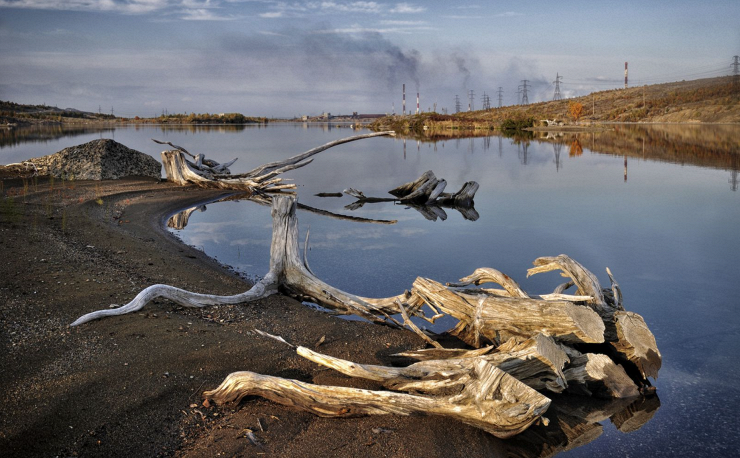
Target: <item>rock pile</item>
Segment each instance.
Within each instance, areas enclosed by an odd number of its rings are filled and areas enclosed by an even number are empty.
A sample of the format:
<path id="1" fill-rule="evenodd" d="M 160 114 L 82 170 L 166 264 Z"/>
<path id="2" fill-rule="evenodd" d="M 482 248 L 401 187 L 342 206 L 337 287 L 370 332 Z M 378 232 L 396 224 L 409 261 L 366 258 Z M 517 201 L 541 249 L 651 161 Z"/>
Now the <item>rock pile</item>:
<path id="1" fill-rule="evenodd" d="M 151 156 L 129 148 L 111 139 L 99 139 L 84 144 L 66 148 L 54 154 L 28 160 L 35 165 L 40 175 L 49 175 L 59 178 L 83 180 L 104 180 L 117 179 L 128 176 L 141 176 L 161 178 L 161 164 Z"/>

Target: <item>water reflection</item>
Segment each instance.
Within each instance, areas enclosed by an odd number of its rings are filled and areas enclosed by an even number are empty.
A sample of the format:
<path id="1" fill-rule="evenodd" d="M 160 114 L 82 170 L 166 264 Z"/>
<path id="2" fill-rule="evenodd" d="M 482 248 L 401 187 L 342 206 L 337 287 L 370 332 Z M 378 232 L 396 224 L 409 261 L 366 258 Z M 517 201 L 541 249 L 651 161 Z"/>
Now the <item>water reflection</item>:
<path id="1" fill-rule="evenodd" d="M 522 433 L 502 443 L 506 456 L 528 458 L 547 458 L 586 445 L 601 436 L 604 430 L 601 423 L 609 420 L 622 433 L 630 433 L 636 431 L 652 419 L 660 406 L 660 400 L 656 395 L 625 399 L 602 400 L 588 397 L 570 396 L 552 396 L 552 403 L 545 415 L 550 421 L 549 425 L 538 424 L 534 425 Z"/>
<path id="2" fill-rule="evenodd" d="M 592 153 L 624 157 L 624 181 L 627 182 L 627 167 L 629 158 L 719 169 L 731 171 L 728 180 L 731 191 L 738 191 L 738 171 L 740 171 L 740 126 L 731 125 L 616 125 L 612 128 L 593 132 L 550 131 L 524 132 L 506 132 L 494 135 L 489 131 L 466 134 L 465 138 L 470 142 L 476 137 L 483 137 L 482 145 L 485 151 L 490 150 L 492 137 L 497 137 L 499 157 L 503 155 L 503 140 L 508 137 L 516 147 L 520 163 L 526 166 L 529 162 L 529 149 L 532 141 L 552 144 L 555 157 L 554 161 L 556 172 L 560 171 L 563 165 L 561 154 L 563 146 L 567 146 L 569 158 L 577 158 L 583 155 L 585 147 Z M 457 131 L 414 138 L 417 142 L 430 142 L 435 144 L 454 139 L 459 150 L 462 139 Z M 467 149 L 472 153 L 475 149 L 471 142 Z"/>
<path id="3" fill-rule="evenodd" d="M 113 135 L 115 127 L 97 127 L 75 126 L 51 125 L 39 125 L 34 126 L 11 128 L 0 128 L 0 149 L 7 147 L 12 147 L 27 143 L 45 143 L 62 138 L 97 133 Z"/>

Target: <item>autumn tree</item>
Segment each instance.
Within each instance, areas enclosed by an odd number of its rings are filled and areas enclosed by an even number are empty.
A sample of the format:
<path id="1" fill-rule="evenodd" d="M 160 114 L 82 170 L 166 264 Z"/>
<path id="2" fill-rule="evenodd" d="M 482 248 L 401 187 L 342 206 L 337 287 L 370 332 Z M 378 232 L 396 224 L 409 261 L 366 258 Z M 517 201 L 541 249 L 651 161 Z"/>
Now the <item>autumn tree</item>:
<path id="1" fill-rule="evenodd" d="M 568 109 L 570 115 L 574 120 L 577 123 L 583 114 L 584 108 L 580 102 L 570 101 Z"/>

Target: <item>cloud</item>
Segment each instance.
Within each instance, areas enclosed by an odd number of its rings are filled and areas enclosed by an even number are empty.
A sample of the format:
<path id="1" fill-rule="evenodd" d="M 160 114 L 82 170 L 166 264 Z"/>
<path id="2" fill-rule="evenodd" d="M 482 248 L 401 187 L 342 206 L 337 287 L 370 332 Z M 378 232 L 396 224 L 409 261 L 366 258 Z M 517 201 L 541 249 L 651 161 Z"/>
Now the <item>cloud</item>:
<path id="1" fill-rule="evenodd" d="M 324 11 L 348 12 L 359 13 L 377 13 L 381 12 L 381 6 L 376 2 L 367 2 L 363 1 L 351 2 L 341 2 L 325 1 L 318 4 L 318 8 Z"/>
<path id="2" fill-rule="evenodd" d="M 427 24 L 426 21 L 414 21 L 392 20 L 381 20 L 380 23 L 381 25 L 385 25 L 408 26 L 421 26 Z"/>
<path id="3" fill-rule="evenodd" d="M 416 6 L 408 3 L 398 3 L 396 7 L 390 10 L 390 13 L 404 14 L 408 14 L 419 13 L 426 11 L 426 8 L 420 6 Z"/>
<path id="4" fill-rule="evenodd" d="M 221 15 L 217 14 L 214 10 L 201 8 L 202 9 L 188 9 L 183 12 L 181 19 L 185 20 L 200 21 L 228 21 L 232 20 L 239 19 L 239 16 L 227 15 Z"/>
<path id="5" fill-rule="evenodd" d="M 124 2 L 112 0 L 68 0 L 64 1 L 52 0 L 0 0 L 0 7 L 24 9 L 59 10 L 84 11 L 100 11 L 115 12 L 127 14 L 137 14 L 148 13 L 164 9 L 183 2 L 168 0 L 129 0 Z"/>
<path id="6" fill-rule="evenodd" d="M 382 3 L 371 1 L 337 2 L 339 1 L 310 1 L 306 2 L 296 2 L 292 3 L 284 2 L 277 2 L 273 4 L 273 11 L 267 13 L 263 13 L 259 16 L 268 18 L 281 17 L 302 17 L 309 14 L 314 15 L 359 14 L 372 15 L 403 14 L 420 13 L 426 11 L 426 8 L 407 3 L 399 3 L 393 6 Z"/>

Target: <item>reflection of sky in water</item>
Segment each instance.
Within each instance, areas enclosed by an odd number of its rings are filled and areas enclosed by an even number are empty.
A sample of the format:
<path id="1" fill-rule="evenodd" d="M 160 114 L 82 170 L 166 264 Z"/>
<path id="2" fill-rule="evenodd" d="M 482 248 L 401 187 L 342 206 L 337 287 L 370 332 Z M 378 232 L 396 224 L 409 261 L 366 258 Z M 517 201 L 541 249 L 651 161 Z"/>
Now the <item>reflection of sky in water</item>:
<path id="1" fill-rule="evenodd" d="M 514 142 L 493 137 L 487 149 L 485 139 L 448 140 L 434 145 L 406 141 L 406 157 L 401 139 L 372 139 L 338 147 L 320 154 L 310 166 L 293 172 L 301 203 L 339 213 L 370 218 L 399 220 L 396 225 L 366 224 L 335 220 L 299 210 L 301 244 L 310 225 L 309 263 L 317 275 L 330 284 L 362 296 L 390 296 L 408 289 L 417 275 L 452 282 L 482 266 L 494 267 L 513 277 L 529 293 L 548 293 L 563 280 L 554 273 L 525 277 L 534 258 L 566 253 L 592 270 L 603 284 L 609 284 L 605 269 L 608 265 L 623 288 L 626 309 L 642 314 L 656 336 L 665 363 L 656 383 L 662 404 L 654 419 L 637 431 L 626 435 L 604 421 L 604 433 L 593 443 L 565 453 L 570 456 L 684 455 L 703 456 L 734 452 L 739 445 L 732 415 L 740 397 L 737 385 L 740 324 L 736 308 L 738 276 L 735 261 L 740 258 L 740 194 L 730 191 L 727 171 L 628 158 L 628 181 L 624 181 L 624 157 L 591 153 L 585 141 L 583 156 L 569 157 L 566 144 L 556 165 L 554 145 L 531 142 L 526 149 Z M 195 213 L 181 236 L 186 243 L 201 247 L 225 263 L 261 276 L 268 270 L 271 225 L 269 209 L 250 202 L 210 204 L 206 213 Z M 318 192 L 339 192 L 351 186 L 370 196 L 387 197 L 387 190 L 416 178 L 429 168 L 448 181 L 448 191 L 455 191 L 467 180 L 481 183 L 474 205 L 481 217 L 476 222 L 467 221 L 454 209 L 446 209 L 448 220 L 431 222 L 413 209 L 391 203 L 369 204 L 354 212 L 343 208 L 355 199 L 314 197 Z M 351 133 L 345 130 L 341 135 L 326 135 L 301 148 L 286 148 L 283 157 Z M 277 155 L 263 155 L 256 163 L 277 159 Z M 288 128 L 289 145 L 297 143 Z"/>

